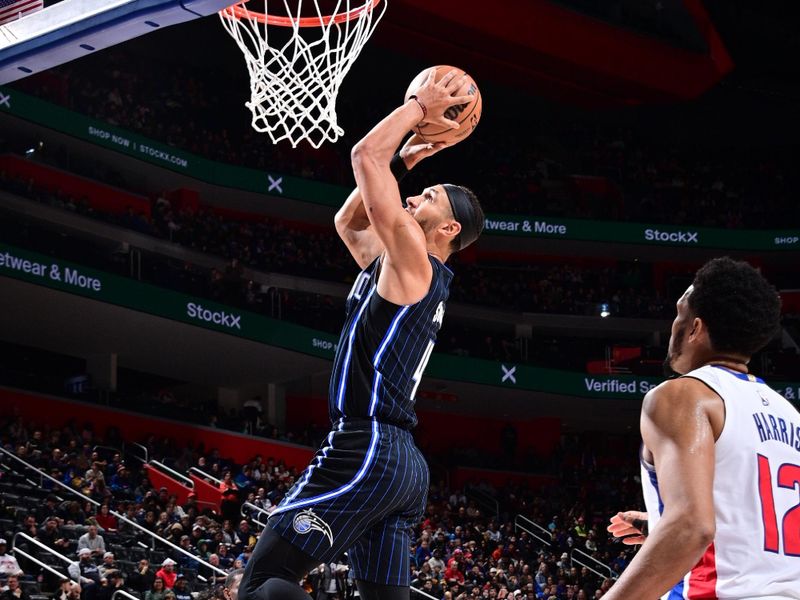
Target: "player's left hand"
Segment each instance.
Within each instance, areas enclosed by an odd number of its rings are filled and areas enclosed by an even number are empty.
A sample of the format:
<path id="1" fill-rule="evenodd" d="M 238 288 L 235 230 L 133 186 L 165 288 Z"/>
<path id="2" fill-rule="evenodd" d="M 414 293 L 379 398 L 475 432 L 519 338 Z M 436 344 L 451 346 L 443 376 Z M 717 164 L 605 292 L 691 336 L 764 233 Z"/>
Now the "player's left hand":
<path id="1" fill-rule="evenodd" d="M 648 518 L 648 513 L 639 511 L 627 511 L 619 512 L 610 518 L 610 524 L 606 529 L 616 538 L 623 538 L 622 542 L 627 545 L 634 545 L 643 544 L 646 539 L 647 535 L 646 527 Z"/>
<path id="2" fill-rule="evenodd" d="M 436 82 L 436 69 L 431 68 L 426 79 L 415 93 L 417 100 L 426 108 L 421 123 L 435 124 L 454 129 L 461 128 L 459 123 L 446 117 L 445 113 L 449 107 L 460 104 L 466 104 L 475 98 L 469 94 L 460 96 L 453 95 L 464 85 L 467 75 L 457 69 L 452 69 Z"/>
<path id="3" fill-rule="evenodd" d="M 417 134 L 413 134 L 405 143 L 400 152 L 400 156 L 404 161 L 406 168 L 411 169 L 422 160 L 431 156 L 452 144 L 444 142 L 436 142 L 432 143 L 426 142 Z"/>

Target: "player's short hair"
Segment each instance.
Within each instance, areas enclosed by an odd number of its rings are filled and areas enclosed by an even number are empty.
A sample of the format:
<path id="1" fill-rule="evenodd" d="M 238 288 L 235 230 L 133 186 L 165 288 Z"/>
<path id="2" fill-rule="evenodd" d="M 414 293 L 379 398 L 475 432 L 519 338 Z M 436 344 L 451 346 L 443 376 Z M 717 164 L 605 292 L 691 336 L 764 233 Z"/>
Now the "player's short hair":
<path id="1" fill-rule="evenodd" d="M 727 256 L 708 261 L 695 275 L 692 292 L 688 297 L 688 305 L 696 317 L 701 318 L 707 327 L 712 347 L 715 351 L 732 352 L 749 357 L 762 348 L 774 338 L 780 329 L 781 300 L 777 291 L 760 272 L 746 262 L 733 260 Z"/>
<path id="2" fill-rule="evenodd" d="M 476 240 L 481 234 L 485 224 L 485 215 L 478 199 L 475 193 L 470 189 L 464 186 L 456 186 L 464 193 L 471 207 L 472 217 L 477 228 L 477 232 Z M 455 253 L 462 249 L 462 235 L 460 231 L 459 233 L 451 242 L 450 246 L 451 252 Z"/>

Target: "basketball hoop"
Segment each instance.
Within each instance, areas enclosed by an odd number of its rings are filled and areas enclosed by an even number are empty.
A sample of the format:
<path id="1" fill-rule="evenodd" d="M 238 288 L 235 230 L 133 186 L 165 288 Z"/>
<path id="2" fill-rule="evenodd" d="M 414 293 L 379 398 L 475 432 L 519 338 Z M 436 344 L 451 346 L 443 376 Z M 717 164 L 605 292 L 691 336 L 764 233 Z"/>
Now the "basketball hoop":
<path id="1" fill-rule="evenodd" d="M 250 76 L 251 96 L 246 105 L 252 112 L 252 126 L 256 131 L 268 133 L 274 143 L 286 139 L 295 147 L 304 138 L 316 149 L 326 140 L 334 142 L 345 132 L 337 125 L 336 99 L 343 80 L 385 11 L 387 0 L 336 0 L 333 10 L 327 15 L 322 11 L 317 0 L 306 0 L 306 6 L 315 8 L 313 16 L 302 16 L 304 0 L 264 0 L 264 12 L 254 12 L 246 7 L 252 0 L 245 1 L 220 11 L 221 22 L 243 52 Z M 288 40 L 275 41 L 275 29 L 270 41 L 270 27 L 281 27 L 288 35 Z M 284 6 L 282 15 L 269 14 L 268 4 Z M 378 12 L 373 10 L 382 1 L 384 6 Z"/>

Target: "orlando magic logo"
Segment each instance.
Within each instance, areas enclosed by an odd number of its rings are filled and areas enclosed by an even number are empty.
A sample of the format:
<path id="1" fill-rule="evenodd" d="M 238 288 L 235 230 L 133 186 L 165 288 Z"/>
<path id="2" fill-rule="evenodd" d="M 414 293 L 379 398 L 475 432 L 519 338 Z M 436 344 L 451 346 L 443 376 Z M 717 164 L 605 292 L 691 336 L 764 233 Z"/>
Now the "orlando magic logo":
<path id="1" fill-rule="evenodd" d="M 331 546 L 333 545 L 333 537 L 331 528 L 328 524 L 314 513 L 312 509 L 306 509 L 297 513 L 293 520 L 293 528 L 298 534 L 305 535 L 317 530 L 327 537 Z"/>

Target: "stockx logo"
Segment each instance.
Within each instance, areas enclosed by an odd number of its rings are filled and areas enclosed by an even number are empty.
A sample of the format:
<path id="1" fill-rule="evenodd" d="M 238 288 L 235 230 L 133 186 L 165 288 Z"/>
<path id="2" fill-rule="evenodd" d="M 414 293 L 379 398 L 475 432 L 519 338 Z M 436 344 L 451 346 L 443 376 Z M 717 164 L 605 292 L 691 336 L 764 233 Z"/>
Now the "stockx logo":
<path id="1" fill-rule="evenodd" d="M 11 95 L 9 94 L 4 94 L 1 90 L 0 93 L 0 107 L 4 107 L 10 110 L 11 108 Z"/>
<path id="2" fill-rule="evenodd" d="M 646 229 L 644 233 L 646 241 L 651 241 L 686 244 L 695 244 L 699 243 L 699 233 L 696 231 L 686 231 L 668 232 L 651 229 Z"/>
<path id="3" fill-rule="evenodd" d="M 212 311 L 205 308 L 201 305 L 193 303 L 187 303 L 187 316 L 203 321 L 210 322 L 229 328 L 241 329 L 241 315 L 236 315 L 223 311 Z"/>

